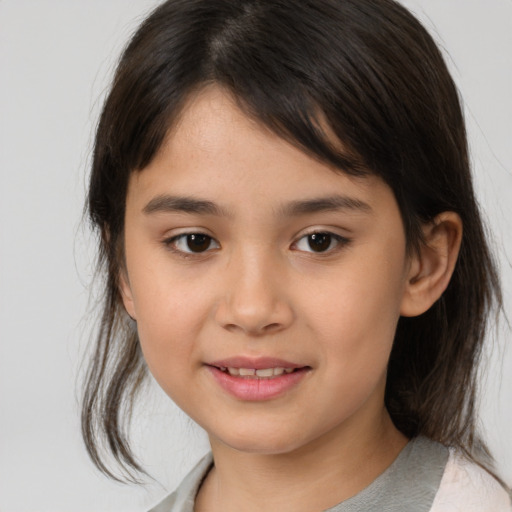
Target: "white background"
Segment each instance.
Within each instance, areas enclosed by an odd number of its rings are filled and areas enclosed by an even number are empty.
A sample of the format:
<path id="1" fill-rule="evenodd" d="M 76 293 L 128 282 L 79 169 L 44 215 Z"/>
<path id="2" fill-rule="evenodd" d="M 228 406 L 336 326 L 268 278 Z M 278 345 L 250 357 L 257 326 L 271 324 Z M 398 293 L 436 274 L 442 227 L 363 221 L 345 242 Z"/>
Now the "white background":
<path id="1" fill-rule="evenodd" d="M 134 28 L 157 2 L 153 0 L 0 0 L 0 512 L 143 511 L 174 487 L 206 447 L 204 435 L 156 389 L 138 413 L 134 430 L 136 447 L 159 482 L 143 487 L 116 485 L 102 476 L 90 464 L 80 440 L 76 386 L 79 364 L 93 320 L 88 295 L 92 272 L 93 246 L 86 223 L 80 224 L 94 127 L 117 55 Z M 450 55 L 449 62 L 465 100 L 478 194 L 487 215 L 502 266 L 507 311 L 512 313 L 512 99 L 512 4 L 511 0 L 409 0 L 405 1 L 420 17 Z M 489 364 L 489 378 L 484 381 L 486 393 L 482 410 L 483 424 L 505 479 L 512 484 L 512 351 L 506 348 L 511 338 L 510 327 L 500 330 L 498 345 Z"/>

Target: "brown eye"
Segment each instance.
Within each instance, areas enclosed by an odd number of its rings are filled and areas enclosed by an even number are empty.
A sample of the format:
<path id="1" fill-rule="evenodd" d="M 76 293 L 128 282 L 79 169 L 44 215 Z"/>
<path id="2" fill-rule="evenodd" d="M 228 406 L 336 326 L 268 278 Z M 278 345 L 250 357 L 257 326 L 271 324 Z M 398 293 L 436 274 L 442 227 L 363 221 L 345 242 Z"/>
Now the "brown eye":
<path id="1" fill-rule="evenodd" d="M 198 253 L 206 251 L 210 247 L 212 239 L 209 236 L 201 234 L 191 234 L 187 235 L 186 242 L 188 249 L 192 252 Z"/>
<path id="2" fill-rule="evenodd" d="M 332 240 L 332 235 L 328 233 L 315 233 L 308 236 L 308 244 L 311 250 L 315 252 L 323 252 L 331 248 Z"/>
<path id="3" fill-rule="evenodd" d="M 178 252 L 189 254 L 193 253 L 197 254 L 206 252 L 212 249 L 216 249 L 220 247 L 217 241 L 208 235 L 200 233 L 190 233 L 176 236 L 166 242 L 166 245 Z"/>
<path id="4" fill-rule="evenodd" d="M 350 240 L 337 234 L 329 232 L 323 232 L 319 231 L 302 236 L 294 245 L 294 249 L 305 252 L 314 253 L 330 253 L 340 249 L 350 243 Z"/>

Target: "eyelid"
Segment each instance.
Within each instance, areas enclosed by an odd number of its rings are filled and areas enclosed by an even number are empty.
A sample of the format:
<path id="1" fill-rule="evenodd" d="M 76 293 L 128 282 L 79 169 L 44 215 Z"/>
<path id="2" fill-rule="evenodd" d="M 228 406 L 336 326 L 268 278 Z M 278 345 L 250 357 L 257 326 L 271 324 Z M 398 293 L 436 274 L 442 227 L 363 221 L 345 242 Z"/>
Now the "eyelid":
<path id="1" fill-rule="evenodd" d="M 326 256 L 338 251 L 350 244 L 352 241 L 352 239 L 346 236 L 341 235 L 329 229 L 323 228 L 315 228 L 305 232 L 301 233 L 295 240 L 292 244 L 292 249 L 297 246 L 300 241 L 309 236 L 317 234 L 323 234 L 331 236 L 336 243 L 335 247 L 328 249 L 324 251 L 316 251 L 312 250 L 296 249 L 302 252 L 310 254 L 314 254 L 320 256 L 324 255 Z"/>
<path id="2" fill-rule="evenodd" d="M 335 232 L 328 228 L 317 227 L 304 232 L 297 236 L 291 245 L 291 249 L 306 253 L 314 254 L 318 256 L 327 256 L 340 250 L 350 244 L 352 240 L 348 237 Z M 221 246 L 218 240 L 210 234 L 200 229 L 189 229 L 189 230 L 169 236 L 162 240 L 163 245 L 169 250 L 185 258 L 206 256 L 214 250 L 219 250 Z M 301 240 L 315 234 L 320 234 L 329 235 L 335 243 L 335 247 L 331 247 L 324 251 L 316 251 L 296 248 Z M 210 241 L 210 245 L 206 250 L 197 252 L 190 250 L 185 250 L 176 246 L 176 242 L 182 240 L 191 235 L 197 235 L 207 237 Z"/>
<path id="3" fill-rule="evenodd" d="M 220 244 L 213 236 L 198 229 L 199 230 L 190 230 L 170 236 L 165 238 L 162 242 L 167 249 L 185 258 L 206 256 L 214 250 L 220 249 Z M 197 235 L 207 237 L 210 241 L 210 246 L 206 250 L 197 252 L 180 249 L 176 246 L 176 242 L 183 240 L 192 235 Z M 216 247 L 211 247 L 212 243 Z"/>

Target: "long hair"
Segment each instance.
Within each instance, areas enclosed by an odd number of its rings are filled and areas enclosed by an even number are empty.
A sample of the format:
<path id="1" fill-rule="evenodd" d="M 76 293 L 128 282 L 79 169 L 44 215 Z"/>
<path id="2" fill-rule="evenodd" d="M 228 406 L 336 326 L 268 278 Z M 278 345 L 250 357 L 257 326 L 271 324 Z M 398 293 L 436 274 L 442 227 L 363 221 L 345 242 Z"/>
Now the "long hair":
<path id="1" fill-rule="evenodd" d="M 136 327 L 123 308 L 117 279 L 123 264 L 123 232 L 127 183 L 132 172 L 144 172 L 186 105 L 188 99 L 206 85 L 215 84 L 231 94 L 243 112 L 306 153 L 350 175 L 377 174 L 392 188 L 401 212 L 409 250 L 416 250 L 421 243 L 421 226 L 441 212 L 450 210 L 460 215 L 464 228 L 461 250 L 451 282 L 442 297 L 423 316 L 400 318 L 389 363 L 385 402 L 395 426 L 408 437 L 424 435 L 465 452 L 472 459 L 485 464 L 488 453 L 476 430 L 477 371 L 490 310 L 501 305 L 499 280 L 490 254 L 472 185 L 464 121 L 458 93 L 438 48 L 426 30 L 406 9 L 393 0 L 170 0 L 159 6 L 141 25 L 122 55 L 97 128 L 88 200 L 89 217 L 99 236 L 99 266 L 104 273 L 104 304 L 94 352 L 86 378 L 82 415 L 83 436 L 91 458 L 102 471 L 114 477 L 105 460 L 104 447 L 126 470 L 143 470 L 131 450 L 127 433 L 132 407 L 147 371 L 139 346 Z M 343 153 L 333 141 L 333 135 L 343 143 Z"/>

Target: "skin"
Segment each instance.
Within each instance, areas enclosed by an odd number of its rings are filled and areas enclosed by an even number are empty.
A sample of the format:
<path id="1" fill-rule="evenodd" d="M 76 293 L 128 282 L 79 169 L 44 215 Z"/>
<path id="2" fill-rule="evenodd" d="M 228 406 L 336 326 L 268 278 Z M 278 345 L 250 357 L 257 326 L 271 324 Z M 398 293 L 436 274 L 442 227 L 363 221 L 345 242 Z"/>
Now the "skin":
<path id="1" fill-rule="evenodd" d="M 123 301 L 128 312 L 137 322 L 141 345 L 150 371 L 167 394 L 208 432 L 216 464 L 198 493 L 195 510 L 323 510 L 362 490 L 390 465 L 408 440 L 394 427 L 384 406 L 386 368 L 399 315 L 421 314 L 443 291 L 453 270 L 462 227 L 454 214 L 445 213 L 424 232 L 432 244 L 422 252 L 409 256 L 400 213 L 391 189 L 377 176 L 354 179 L 313 159 L 244 115 L 222 90 L 209 87 L 193 98 L 152 163 L 144 171 L 132 173 L 127 194 L 125 225 L 126 267 L 121 276 Z M 271 400 L 247 401 L 234 397 L 220 387 L 205 363 L 236 356 L 274 356 L 309 368 L 298 384 Z M 291 212 L 291 204 L 334 196 L 345 198 L 341 208 Z M 171 208 L 166 196 L 191 198 L 213 203 L 219 211 L 187 211 Z M 183 235 L 189 233 L 207 234 L 212 240 L 202 253 L 190 253 Z M 334 234 L 326 251 L 312 251 L 307 236 L 313 232 Z"/>

